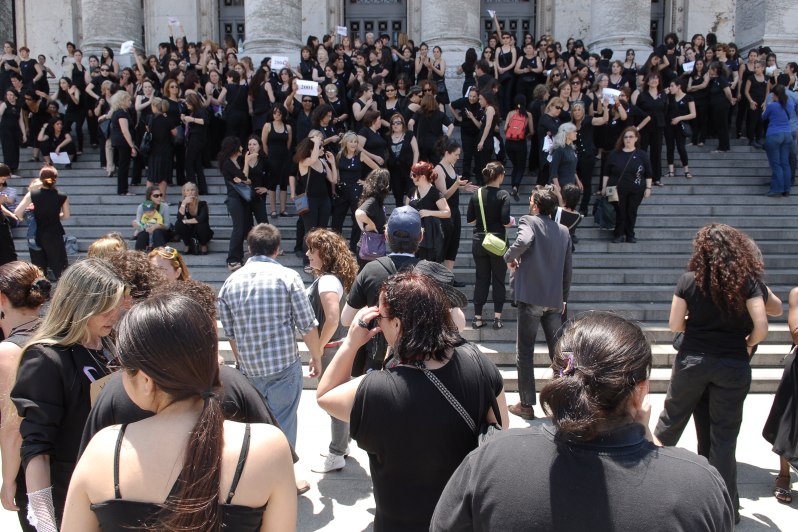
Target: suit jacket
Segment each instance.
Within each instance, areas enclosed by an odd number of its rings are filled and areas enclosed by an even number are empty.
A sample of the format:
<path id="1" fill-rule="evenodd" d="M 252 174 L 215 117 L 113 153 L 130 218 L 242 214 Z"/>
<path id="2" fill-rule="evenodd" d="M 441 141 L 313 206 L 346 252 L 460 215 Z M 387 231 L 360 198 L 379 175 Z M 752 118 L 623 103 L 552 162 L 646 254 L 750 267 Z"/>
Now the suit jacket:
<path id="1" fill-rule="evenodd" d="M 516 239 L 505 253 L 504 260 L 509 263 L 518 258 L 519 264 L 514 276 L 514 294 L 515 300 L 523 303 L 560 309 L 568 297 L 570 288 L 572 271 L 571 239 L 567 228 L 544 215 L 527 215 L 520 219 Z"/>

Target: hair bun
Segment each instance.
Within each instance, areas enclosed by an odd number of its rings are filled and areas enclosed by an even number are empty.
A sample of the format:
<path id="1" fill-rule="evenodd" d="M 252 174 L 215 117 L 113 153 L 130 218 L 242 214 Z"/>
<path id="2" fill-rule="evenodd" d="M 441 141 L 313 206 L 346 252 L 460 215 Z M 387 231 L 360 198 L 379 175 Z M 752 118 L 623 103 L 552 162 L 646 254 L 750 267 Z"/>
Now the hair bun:
<path id="1" fill-rule="evenodd" d="M 35 290 L 39 293 L 46 298 L 49 298 L 52 286 L 49 280 L 45 278 L 40 278 L 35 281 L 31 286 L 31 290 Z"/>

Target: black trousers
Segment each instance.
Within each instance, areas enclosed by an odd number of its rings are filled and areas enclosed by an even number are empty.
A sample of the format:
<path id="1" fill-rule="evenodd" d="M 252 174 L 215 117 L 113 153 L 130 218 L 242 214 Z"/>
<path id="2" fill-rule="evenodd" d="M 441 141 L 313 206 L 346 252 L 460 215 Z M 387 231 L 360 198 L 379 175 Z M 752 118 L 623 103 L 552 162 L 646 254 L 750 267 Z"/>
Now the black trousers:
<path id="1" fill-rule="evenodd" d="M 48 267 L 52 270 L 56 280 L 59 279 L 62 273 L 66 269 L 68 262 L 64 242 L 63 235 L 46 232 L 44 233 L 37 233 L 36 242 L 41 248 L 40 250 L 30 250 L 31 262 L 45 272 Z"/>
<path id="2" fill-rule="evenodd" d="M 410 176 L 410 166 L 401 162 L 396 161 L 389 163 L 388 168 L 390 175 L 390 185 L 395 201 L 396 206 L 400 206 L 404 205 L 404 198 L 409 196 L 413 186 Z"/>
<path id="3" fill-rule="evenodd" d="M 336 188 L 336 195 L 332 200 L 332 205 L 331 228 L 335 231 L 343 235 L 343 225 L 348 213 L 351 218 L 352 227 L 349 240 L 350 249 L 355 253 L 361 234 L 361 230 L 355 219 L 355 212 L 359 204 L 359 199 L 362 192 L 362 186 L 357 183 L 341 183 Z"/>
<path id="4" fill-rule="evenodd" d="M 16 252 L 10 225 L 7 219 L 2 215 L 0 215 L 0 265 L 18 260 Z"/>
<path id="5" fill-rule="evenodd" d="M 692 143 L 696 145 L 705 142 L 707 135 L 707 130 L 710 111 L 708 101 L 704 98 L 695 100 L 696 114 L 696 119 L 692 122 L 693 132 Z"/>
<path id="6" fill-rule="evenodd" d="M 97 117 L 92 110 L 87 114 L 87 118 L 86 120 L 89 133 L 90 143 L 93 147 L 97 146 L 99 142 L 98 132 L 99 130 Z"/>
<path id="7" fill-rule="evenodd" d="M 762 141 L 764 136 L 764 131 L 762 117 L 762 109 L 751 110 L 749 102 L 746 101 L 746 135 L 750 141 Z"/>
<path id="8" fill-rule="evenodd" d="M 594 154 L 585 154 L 578 157 L 577 164 L 577 174 L 583 185 L 583 189 L 579 209 L 583 213 L 587 211 L 592 194 L 592 187 L 593 171 L 596 159 Z"/>
<path id="9" fill-rule="evenodd" d="M 268 211 L 266 203 L 267 198 L 266 194 L 260 195 L 256 193 L 253 193 L 253 199 L 250 205 L 250 207 L 254 216 L 256 224 L 265 223 L 269 223 L 268 215 Z"/>
<path id="10" fill-rule="evenodd" d="M 666 152 L 666 159 L 668 164 L 670 165 L 674 164 L 675 149 L 678 150 L 679 155 L 682 166 L 688 166 L 688 158 L 686 148 L 686 139 L 680 123 L 673 125 L 668 125 L 665 130 Z"/>
<path id="11" fill-rule="evenodd" d="M 664 128 L 656 126 L 650 123 L 639 131 L 640 137 L 640 148 L 645 151 L 648 151 L 651 164 L 654 182 L 659 182 L 662 175 L 661 161 L 662 147 Z"/>
<path id="12" fill-rule="evenodd" d="M 156 229 L 152 234 L 152 248 L 164 247 L 169 240 L 170 235 L 168 230 Z M 135 251 L 145 251 L 150 244 L 150 235 L 147 231 L 141 230 L 136 236 Z"/>
<path id="13" fill-rule="evenodd" d="M 489 291 L 492 286 L 493 294 L 493 305 L 495 313 L 501 313 L 506 299 L 506 289 L 505 280 L 508 267 L 503 257 L 492 254 L 483 248 L 481 243 L 485 233 L 474 233 L 472 245 L 472 254 L 475 265 L 476 281 L 474 291 L 474 314 L 482 317 L 482 310 L 487 300 Z"/>
<path id="14" fill-rule="evenodd" d="M 728 122 L 726 118 L 730 104 L 726 97 L 722 96 L 710 101 L 710 108 L 711 122 L 718 139 L 718 150 L 725 151 L 730 151 L 730 144 Z"/>
<path id="15" fill-rule="evenodd" d="M 16 172 L 19 166 L 21 139 L 21 134 L 18 128 L 13 129 L 15 130 L 0 130 L 0 146 L 2 147 L 3 155 L 3 162 L 10 168 L 12 172 Z"/>
<path id="16" fill-rule="evenodd" d="M 173 149 L 174 157 L 174 164 L 173 166 L 175 170 L 176 183 L 181 186 L 186 183 L 185 172 L 185 162 L 186 156 L 185 143 L 180 144 L 176 144 Z M 172 184 L 171 175 L 167 181 L 168 184 Z"/>
<path id="17" fill-rule="evenodd" d="M 182 220 L 175 223 L 175 231 L 185 245 L 189 246 L 192 238 L 195 238 L 199 241 L 200 245 L 205 245 L 213 238 L 213 232 L 208 223 L 188 224 L 183 223 Z"/>
<path id="18" fill-rule="evenodd" d="M 116 147 L 113 148 L 118 158 L 117 175 L 117 194 L 126 194 L 128 191 L 128 179 L 132 157 L 131 148 L 127 145 Z"/>
<path id="19" fill-rule="evenodd" d="M 474 169 L 475 155 L 479 139 L 478 132 L 462 131 L 461 127 L 462 159 L 462 177 L 470 181 L 472 177 L 476 173 L 481 172 L 481 169 Z"/>
<path id="20" fill-rule="evenodd" d="M 332 207 L 331 200 L 329 197 L 314 197 L 308 196 L 308 202 L 309 212 L 301 216 L 304 225 L 305 233 L 306 234 L 316 227 L 327 228 L 329 225 Z M 303 250 L 307 250 L 303 239 Z"/>
<path id="21" fill-rule="evenodd" d="M 506 140 L 505 143 L 506 152 L 513 166 L 511 177 L 511 185 L 516 188 L 520 187 L 527 163 L 528 149 L 526 140 Z"/>
<path id="22" fill-rule="evenodd" d="M 73 124 L 75 127 L 75 135 L 77 139 L 77 151 L 82 152 L 83 150 L 83 142 L 84 140 L 83 127 L 87 117 L 87 111 L 81 111 L 81 112 L 66 114 L 64 121 L 64 125 L 65 131 L 71 134 Z"/>
<path id="23" fill-rule="evenodd" d="M 244 255 L 243 244 L 252 226 L 252 214 L 251 209 L 248 203 L 243 201 L 239 196 L 228 195 L 225 201 L 228 211 L 232 219 L 233 226 L 229 243 L 229 247 L 227 261 L 228 264 L 237 262 L 242 264 Z"/>
<path id="24" fill-rule="evenodd" d="M 673 446 L 678 442 L 690 417 L 704 394 L 708 392 L 710 431 L 709 463 L 716 468 L 724 480 L 735 507 L 740 508 L 737 487 L 736 443 L 742 421 L 744 401 L 749 391 L 751 382 L 751 369 L 747 357 L 735 358 L 709 356 L 701 354 L 680 351 L 675 361 L 663 411 L 656 426 L 655 434 L 664 445 Z"/>
<path id="25" fill-rule="evenodd" d="M 204 139 L 189 139 L 186 146 L 185 163 L 185 181 L 196 183 L 200 195 L 208 195 L 208 189 L 204 171 L 204 167 L 202 159 L 202 154 L 205 144 Z"/>
<path id="26" fill-rule="evenodd" d="M 638 210 L 644 196 L 644 191 L 640 191 L 627 189 L 618 188 L 619 201 L 613 204 L 616 210 L 616 223 L 613 236 L 618 237 L 625 236 L 627 239 L 635 237 L 635 227 Z"/>
<path id="27" fill-rule="evenodd" d="M 476 163 L 476 169 L 475 180 L 478 185 L 483 185 L 482 172 L 486 165 L 494 159 L 494 152 L 493 139 L 492 135 L 488 135 L 483 145 L 483 149 L 475 151 Z"/>

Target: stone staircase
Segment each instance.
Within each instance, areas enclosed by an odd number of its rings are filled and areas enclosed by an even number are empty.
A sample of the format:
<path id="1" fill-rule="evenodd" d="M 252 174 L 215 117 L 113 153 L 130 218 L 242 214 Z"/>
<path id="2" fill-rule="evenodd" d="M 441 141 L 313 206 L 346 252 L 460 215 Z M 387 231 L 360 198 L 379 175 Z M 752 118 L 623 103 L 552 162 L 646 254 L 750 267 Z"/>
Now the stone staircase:
<path id="1" fill-rule="evenodd" d="M 667 324 L 673 290 L 688 261 L 695 232 L 707 222 L 724 222 L 743 230 L 756 240 L 765 258 L 768 285 L 785 304 L 785 316 L 771 319 L 769 336 L 752 361 L 754 372 L 753 392 L 774 392 L 782 374 L 782 361 L 792 343 L 786 325 L 786 300 L 790 289 L 797 284 L 793 262 L 798 255 L 798 244 L 793 237 L 798 227 L 794 198 L 764 198 L 771 173 L 764 152 L 733 141 L 732 151 L 726 155 L 710 154 L 711 148 L 689 148 L 692 181 L 683 177 L 665 178 L 666 187 L 654 188 L 653 196 L 640 207 L 636 244 L 610 244 L 611 233 L 594 226 L 591 216 L 585 219 L 577 232 L 580 240 L 573 258 L 574 273 L 569 306 L 570 315 L 593 309 L 613 310 L 642 323 L 653 345 L 654 361 L 651 382 L 653 391 L 666 391 L 675 354 Z M 131 223 L 145 187 L 132 187 L 137 196 L 122 197 L 115 195 L 115 178 L 107 178 L 99 166 L 97 153 L 90 150 L 70 170 L 60 169 L 59 188 L 69 195 L 73 217 L 65 223 L 67 234 L 77 236 L 82 256 L 94 238 L 113 230 L 132 237 Z M 217 169 L 206 170 L 210 194 L 203 198 L 209 203 L 215 236 L 208 256 L 186 256 L 192 277 L 205 282 L 218 289 L 228 275 L 225 262 L 231 222 L 224 205 L 224 185 Z M 502 370 L 507 391 L 517 391 L 515 360 L 516 311 L 507 303 L 504 312 L 505 329 L 496 332 L 488 326 L 479 330 L 465 329 L 463 337 L 476 342 Z M 471 252 L 471 230 L 464 220 L 469 195 L 464 193 L 460 209 L 464 228 L 455 273 L 467 285 L 463 292 L 472 300 L 475 277 Z M 296 237 L 296 216 L 271 220 L 282 230 L 284 255 L 279 261 L 298 270 L 308 284 L 312 279 L 301 271 L 302 261 L 292 253 Z M 535 355 L 538 389 L 551 375 L 546 347 L 540 330 Z M 24 179 L 9 182 L 21 192 L 40 167 L 38 163 L 24 162 L 18 172 Z M 518 217 L 527 213 L 531 179 L 527 177 L 520 202 L 514 203 L 511 214 Z M 24 228 L 14 229 L 17 251 L 22 259 L 28 259 Z M 220 327 L 220 352 L 230 361 L 233 355 Z M 179 187 L 169 187 L 168 198 L 173 205 L 179 201 Z M 314 388 L 317 381 L 305 378 L 305 388 Z M 473 315 L 473 307 L 465 309 L 468 323 Z M 493 308 L 489 300 L 484 313 L 489 316 Z M 304 344 L 300 347 L 306 364 L 308 356 Z M 29 159 L 29 150 L 23 150 L 22 160 Z"/>

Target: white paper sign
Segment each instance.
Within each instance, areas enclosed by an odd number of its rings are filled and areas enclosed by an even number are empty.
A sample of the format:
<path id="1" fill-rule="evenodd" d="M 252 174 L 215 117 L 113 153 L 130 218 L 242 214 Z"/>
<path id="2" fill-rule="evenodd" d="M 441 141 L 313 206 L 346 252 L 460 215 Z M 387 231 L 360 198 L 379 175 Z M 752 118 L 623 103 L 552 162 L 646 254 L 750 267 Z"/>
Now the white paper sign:
<path id="1" fill-rule="evenodd" d="M 168 24 L 171 26 L 179 26 L 179 21 L 177 18 L 173 17 L 169 16 L 171 17 L 168 17 Z"/>
<path id="2" fill-rule="evenodd" d="M 134 42 L 133 40 L 129 40 L 122 43 L 120 49 L 120 54 L 123 55 L 128 54 L 133 52 L 134 48 Z"/>
<path id="3" fill-rule="evenodd" d="M 685 73 L 689 73 L 693 71 L 694 70 L 695 62 L 693 61 L 694 62 L 684 63 L 682 66 L 683 70 Z"/>
<path id="4" fill-rule="evenodd" d="M 618 90 L 610 88 L 604 88 L 602 94 L 608 98 L 610 104 L 614 104 L 618 97 L 620 96 L 621 92 Z"/>
<path id="5" fill-rule="evenodd" d="M 346 36 L 348 35 L 348 31 L 346 26 L 336 26 L 336 33 L 337 35 Z"/>
<path id="6" fill-rule="evenodd" d="M 544 139 L 542 150 L 548 153 L 551 149 L 553 144 L 553 140 L 551 137 L 547 135 Z"/>
<path id="7" fill-rule="evenodd" d="M 70 164 L 70 160 L 69 155 L 65 152 L 56 153 L 51 151 L 49 155 L 53 164 L 63 164 L 67 165 Z"/>
<path id="8" fill-rule="evenodd" d="M 301 80 L 297 80 L 298 94 L 304 96 L 309 96 L 318 97 L 318 82 L 313 81 Z"/>
<path id="9" fill-rule="evenodd" d="M 288 62 L 288 58 L 284 56 L 272 56 L 271 61 L 271 67 L 273 71 L 278 72 L 285 67 Z"/>
<path id="10" fill-rule="evenodd" d="M 495 18 L 496 13 L 495 10 L 487 10 L 489 17 L 494 18 Z"/>

